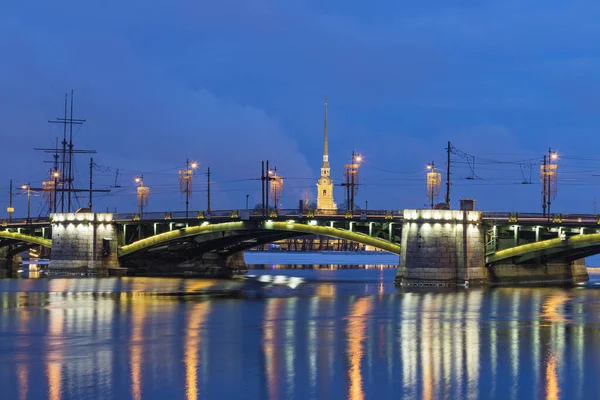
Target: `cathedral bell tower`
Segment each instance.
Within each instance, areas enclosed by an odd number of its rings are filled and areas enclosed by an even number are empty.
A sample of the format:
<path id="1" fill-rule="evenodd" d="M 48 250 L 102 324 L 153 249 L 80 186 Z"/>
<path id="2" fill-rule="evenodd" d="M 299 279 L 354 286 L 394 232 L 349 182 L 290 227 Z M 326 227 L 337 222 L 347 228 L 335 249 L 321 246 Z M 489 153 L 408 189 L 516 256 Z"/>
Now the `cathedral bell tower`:
<path id="1" fill-rule="evenodd" d="M 317 195 L 317 210 L 336 210 L 338 205 L 334 202 L 333 191 L 333 182 L 331 178 L 330 164 L 328 158 L 328 131 L 327 108 L 327 98 L 325 98 L 324 107 L 324 142 L 323 159 L 321 169 L 321 175 L 317 183 L 318 192 Z"/>

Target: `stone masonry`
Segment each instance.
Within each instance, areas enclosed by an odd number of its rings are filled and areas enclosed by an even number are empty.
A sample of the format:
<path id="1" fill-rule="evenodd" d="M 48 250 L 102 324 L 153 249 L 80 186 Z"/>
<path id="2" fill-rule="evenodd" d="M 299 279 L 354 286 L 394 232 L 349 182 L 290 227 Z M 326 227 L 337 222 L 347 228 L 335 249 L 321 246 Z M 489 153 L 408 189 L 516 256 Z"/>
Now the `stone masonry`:
<path id="1" fill-rule="evenodd" d="M 52 215 L 52 251 L 49 269 L 56 271 L 71 271 L 75 270 L 90 271 L 98 273 L 105 273 L 108 269 L 119 267 L 117 248 L 116 226 L 112 221 L 112 214 L 108 213 L 58 213 Z"/>
<path id="2" fill-rule="evenodd" d="M 488 283 L 488 273 L 485 267 L 485 253 L 484 232 L 481 225 L 481 213 L 476 211 L 440 210 L 405 210 L 402 234 L 400 265 L 395 280 L 395 284 L 460 285 L 471 283 Z"/>

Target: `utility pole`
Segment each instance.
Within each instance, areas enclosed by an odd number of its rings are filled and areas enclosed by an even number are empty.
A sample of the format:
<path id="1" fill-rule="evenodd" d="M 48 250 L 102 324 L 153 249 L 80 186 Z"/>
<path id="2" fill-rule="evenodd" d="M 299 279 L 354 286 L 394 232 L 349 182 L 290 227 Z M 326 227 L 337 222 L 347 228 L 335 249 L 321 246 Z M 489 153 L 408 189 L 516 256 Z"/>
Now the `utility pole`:
<path id="1" fill-rule="evenodd" d="M 351 186 L 350 181 L 351 177 L 350 173 L 348 173 L 346 179 L 346 192 L 347 190 L 346 197 L 346 209 L 347 211 L 351 210 Z M 350 171 L 352 170 L 347 170 Z"/>
<path id="2" fill-rule="evenodd" d="M 189 176 L 188 179 L 186 181 L 186 221 L 188 218 L 189 200 Z M 186 171 L 189 171 L 189 159 L 186 159 Z"/>
<path id="3" fill-rule="evenodd" d="M 246 194 L 246 211 L 248 211 L 249 203 L 248 205 L 249 201 L 249 194 Z"/>
<path id="4" fill-rule="evenodd" d="M 355 157 L 355 153 L 353 150 L 351 161 L 352 159 L 352 164 L 351 185 L 351 198 L 350 209 L 353 213 L 354 212 L 354 208 L 355 186 L 355 178 L 354 169 Z"/>
<path id="5" fill-rule="evenodd" d="M 13 181 L 11 180 L 10 179 L 9 206 L 7 210 L 9 214 L 9 222 L 12 222 L 12 217 L 14 212 L 13 203 Z"/>
<path id="6" fill-rule="evenodd" d="M 269 203 L 269 199 L 270 189 L 269 191 L 270 183 L 270 175 L 269 162 L 267 159 L 266 164 L 266 184 L 265 182 L 266 203 L 265 216 L 268 215 Z"/>
<path id="7" fill-rule="evenodd" d="M 547 162 L 546 155 L 544 155 L 543 158 L 543 170 L 542 179 L 543 189 L 542 187 L 543 201 L 542 205 L 543 209 L 543 214 L 544 218 L 546 216 L 547 196 Z"/>
<path id="8" fill-rule="evenodd" d="M 447 163 L 446 190 L 446 205 L 449 210 L 450 208 L 450 197 L 451 175 L 451 143 L 452 142 L 448 141 L 447 150 Z"/>
<path id="9" fill-rule="evenodd" d="M 90 211 L 91 213 L 92 211 L 92 203 L 93 183 L 93 167 L 94 163 L 93 158 L 90 158 L 89 173 L 89 198 L 88 207 Z"/>
<path id="10" fill-rule="evenodd" d="M 207 174 L 207 213 L 210 214 L 211 212 L 211 194 L 210 190 L 211 184 L 211 179 L 210 167 L 208 167 Z"/>
<path id="11" fill-rule="evenodd" d="M 24 190 L 27 189 L 27 201 L 28 205 L 27 210 L 27 224 L 30 224 L 30 220 L 31 198 L 31 188 L 30 183 L 26 183 L 28 184 L 22 186 L 23 191 Z"/>
<path id="12" fill-rule="evenodd" d="M 262 211 L 262 215 L 265 216 L 265 161 L 261 161 L 261 189 L 262 195 L 261 199 Z"/>

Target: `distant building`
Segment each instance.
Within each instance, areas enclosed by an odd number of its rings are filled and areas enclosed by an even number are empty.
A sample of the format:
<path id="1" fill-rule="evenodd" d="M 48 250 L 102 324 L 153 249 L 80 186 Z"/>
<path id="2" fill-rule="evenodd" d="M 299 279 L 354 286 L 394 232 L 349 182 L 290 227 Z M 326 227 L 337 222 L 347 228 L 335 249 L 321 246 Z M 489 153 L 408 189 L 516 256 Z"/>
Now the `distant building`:
<path id="1" fill-rule="evenodd" d="M 331 177 L 330 164 L 328 158 L 328 131 L 327 108 L 327 100 L 325 97 L 324 110 L 324 142 L 323 159 L 321 169 L 321 175 L 317 184 L 318 191 L 317 196 L 317 210 L 336 210 L 337 206 L 334 200 L 334 195 L 333 191 L 334 185 Z"/>

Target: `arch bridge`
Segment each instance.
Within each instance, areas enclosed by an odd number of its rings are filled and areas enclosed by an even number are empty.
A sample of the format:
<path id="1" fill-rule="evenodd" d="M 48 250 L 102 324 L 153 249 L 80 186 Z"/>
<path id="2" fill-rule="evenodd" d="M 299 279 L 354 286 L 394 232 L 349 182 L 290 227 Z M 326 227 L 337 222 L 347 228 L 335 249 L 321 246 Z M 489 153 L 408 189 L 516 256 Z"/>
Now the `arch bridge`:
<path id="1" fill-rule="evenodd" d="M 600 216 L 587 214 L 556 214 L 549 216 L 544 216 L 540 214 L 498 213 L 487 213 L 486 228 L 486 264 L 490 266 L 506 263 L 517 265 L 525 265 L 535 263 L 545 264 L 556 261 L 565 262 L 571 262 L 600 253 Z"/>

